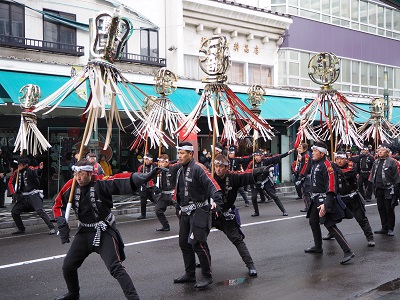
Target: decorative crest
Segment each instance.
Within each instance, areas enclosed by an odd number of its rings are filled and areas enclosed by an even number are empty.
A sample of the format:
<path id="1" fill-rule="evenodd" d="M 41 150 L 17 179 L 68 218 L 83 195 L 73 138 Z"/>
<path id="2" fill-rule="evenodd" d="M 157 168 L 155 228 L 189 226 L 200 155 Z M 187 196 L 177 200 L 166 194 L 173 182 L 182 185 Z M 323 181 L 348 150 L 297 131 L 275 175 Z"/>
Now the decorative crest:
<path id="1" fill-rule="evenodd" d="M 155 76 L 154 79 L 156 83 L 155 83 L 153 87 L 155 92 L 158 94 L 163 96 L 170 95 L 176 91 L 177 87 L 174 85 L 178 78 L 177 77 L 173 72 L 163 67 L 158 72 Z"/>
<path id="2" fill-rule="evenodd" d="M 340 72 L 340 63 L 338 59 L 335 54 L 326 52 L 322 52 L 313 56 L 309 62 L 308 67 L 309 71 L 308 74 L 311 80 L 316 83 L 323 86 L 328 87 L 338 79 Z"/>
<path id="3" fill-rule="evenodd" d="M 93 59 L 101 59 L 111 63 L 119 59 L 125 46 L 133 31 L 133 26 L 130 20 L 120 16 L 120 11 L 115 8 L 113 15 L 112 15 L 107 12 L 101 12 L 96 15 L 91 25 L 91 35 L 93 38 L 91 43 L 90 52 Z"/>
<path id="4" fill-rule="evenodd" d="M 31 84 L 27 84 L 22 87 L 19 92 L 23 95 L 18 98 L 22 108 L 28 109 L 34 107 L 39 101 L 40 96 L 41 98 L 41 91 L 39 86 Z"/>
<path id="5" fill-rule="evenodd" d="M 222 36 L 215 35 L 210 38 L 205 39 L 201 44 L 199 52 L 205 56 L 199 58 L 199 66 L 209 77 L 205 78 L 201 81 L 209 83 L 224 83 L 227 79 L 226 73 L 231 65 L 230 58 L 229 49 L 226 37 Z"/>
<path id="6" fill-rule="evenodd" d="M 252 106 L 254 108 L 256 108 L 260 106 L 265 103 L 266 99 L 263 97 L 265 94 L 265 90 L 262 86 L 258 85 L 253 85 L 248 89 L 247 93 L 249 96 L 247 99 L 248 104 Z"/>

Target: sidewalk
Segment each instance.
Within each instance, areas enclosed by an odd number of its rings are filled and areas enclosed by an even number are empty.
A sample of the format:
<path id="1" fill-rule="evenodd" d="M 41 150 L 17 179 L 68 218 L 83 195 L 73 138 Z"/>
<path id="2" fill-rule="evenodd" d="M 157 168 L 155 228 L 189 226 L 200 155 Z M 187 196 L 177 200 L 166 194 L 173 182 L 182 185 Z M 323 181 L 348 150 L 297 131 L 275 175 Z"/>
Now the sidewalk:
<path id="1" fill-rule="evenodd" d="M 114 196 L 113 195 L 114 207 L 111 212 L 118 218 L 119 215 L 136 214 L 139 216 L 140 212 L 140 201 L 138 195 L 126 196 L 128 195 L 118 195 Z M 8 203 L 4 209 L 0 209 L 0 229 L 10 228 L 14 228 L 15 224 L 11 216 L 11 210 L 14 205 Z M 38 225 L 44 224 L 43 220 L 38 216 L 36 212 L 21 213 L 22 219 L 25 226 Z M 295 196 L 296 194 L 294 186 L 290 184 L 290 186 L 277 187 L 277 193 L 278 197 Z M 52 213 L 53 199 L 44 199 L 43 202 L 44 209 L 52 218 Z M 148 201 L 147 212 L 154 212 L 154 204 Z M 243 198 L 238 194 L 237 202 L 243 202 Z M 72 212 L 69 220 L 75 220 L 75 216 Z M 248 191 L 248 199 L 251 200 L 251 195 Z"/>

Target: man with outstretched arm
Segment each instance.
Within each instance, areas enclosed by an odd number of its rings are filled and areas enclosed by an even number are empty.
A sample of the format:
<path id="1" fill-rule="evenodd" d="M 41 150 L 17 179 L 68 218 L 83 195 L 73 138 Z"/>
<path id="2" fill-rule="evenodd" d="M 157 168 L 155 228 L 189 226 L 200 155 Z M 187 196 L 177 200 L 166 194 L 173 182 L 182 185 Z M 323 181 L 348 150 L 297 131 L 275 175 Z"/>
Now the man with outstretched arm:
<path id="1" fill-rule="evenodd" d="M 72 300 L 79 299 L 79 293 L 80 289 L 78 277 L 78 270 L 88 255 L 95 252 L 100 255 L 110 273 L 119 283 L 127 299 L 135 300 L 139 298 L 131 278 L 121 263 L 125 258 L 123 241 L 116 226 L 115 217 L 111 212 L 113 206 L 112 195 L 123 194 L 130 194 L 147 181 L 154 177 L 159 169 L 154 169 L 152 173 L 123 173 L 105 178 L 93 175 L 93 165 L 86 160 L 80 160 L 73 167 L 74 174 L 77 184 L 74 191 L 72 206 L 79 221 L 79 227 L 69 250 L 63 262 L 63 275 L 69 291 L 55 300 Z M 71 192 L 72 180 L 68 180 L 56 198 L 53 209 L 54 217 L 56 218 L 62 244 L 69 242 L 69 225 L 63 215 Z"/>

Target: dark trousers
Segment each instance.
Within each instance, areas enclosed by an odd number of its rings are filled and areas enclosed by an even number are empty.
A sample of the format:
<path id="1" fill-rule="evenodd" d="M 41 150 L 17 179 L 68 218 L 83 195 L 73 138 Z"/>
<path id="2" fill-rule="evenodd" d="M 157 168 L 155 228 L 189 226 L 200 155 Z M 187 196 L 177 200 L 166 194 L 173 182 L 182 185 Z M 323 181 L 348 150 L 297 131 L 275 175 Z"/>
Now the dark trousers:
<path id="1" fill-rule="evenodd" d="M 275 203 L 281 211 L 282 213 L 286 213 L 286 211 L 282 203 L 279 198 L 276 194 L 276 190 L 275 186 L 273 186 L 268 182 L 266 182 L 264 186 L 264 189 L 267 194 Z"/>
<path id="2" fill-rule="evenodd" d="M 154 202 L 154 200 L 151 188 L 143 188 L 142 186 L 143 191 L 139 191 L 140 200 L 141 210 L 141 215 L 145 217 L 146 216 L 146 212 L 147 200 L 148 199 L 152 202 Z"/>
<path id="3" fill-rule="evenodd" d="M 7 186 L 5 182 L 4 183 L 5 178 L 0 178 L 0 207 L 5 205 L 5 196 L 6 188 Z"/>
<path id="4" fill-rule="evenodd" d="M 50 219 L 46 212 L 43 209 L 43 203 L 39 193 L 28 196 L 24 196 L 19 200 L 17 202 L 13 207 L 11 211 L 12 217 L 18 229 L 25 230 L 25 227 L 22 221 L 21 214 L 23 212 L 29 212 L 36 211 L 37 213 L 44 221 L 49 228 L 49 229 L 53 229 L 54 227 L 53 223 L 50 222 Z"/>
<path id="5" fill-rule="evenodd" d="M 105 232 L 102 232 L 101 237 L 100 246 L 95 248 L 92 244 L 95 235 L 95 231 L 85 231 L 81 230 L 76 234 L 69 250 L 63 262 L 63 275 L 69 292 L 74 293 L 79 293 L 78 269 L 89 255 L 93 252 L 98 253 L 101 257 L 110 273 L 119 283 L 127 299 L 138 300 L 139 298 L 131 278 L 130 277 L 123 266 L 119 256 L 118 245 L 118 241 L 109 234 Z"/>
<path id="6" fill-rule="evenodd" d="M 164 199 L 160 198 L 156 204 L 155 207 L 155 213 L 162 226 L 166 228 L 169 228 L 170 226 L 167 219 L 165 215 L 165 212 L 168 206 L 173 205 L 173 204 L 172 200 L 168 199 Z"/>
<path id="7" fill-rule="evenodd" d="M 364 233 L 368 241 L 373 241 L 373 233 L 368 219 L 365 212 L 365 208 L 364 204 L 360 200 L 358 195 L 356 195 L 352 198 L 348 197 L 342 197 L 343 201 L 350 210 L 353 213 L 354 217 L 360 226 Z"/>
<path id="8" fill-rule="evenodd" d="M 395 224 L 395 214 L 394 207 L 391 206 L 392 199 L 385 199 L 385 189 L 376 188 L 375 192 L 375 196 L 377 201 L 377 206 L 381 221 L 382 229 L 387 231 L 388 230 L 394 230 Z"/>
<path id="9" fill-rule="evenodd" d="M 245 203 L 247 204 L 249 203 L 247 195 L 247 192 L 245 191 L 243 186 L 242 186 L 238 188 L 238 192 L 242 197 Z"/>
<path id="10" fill-rule="evenodd" d="M 223 231 L 228 238 L 232 243 L 237 248 L 238 252 L 246 266 L 249 267 L 253 265 L 253 261 L 248 249 L 244 241 L 244 237 L 240 230 L 236 220 L 228 220 L 217 218 L 219 219 L 213 219 L 213 226 L 222 231 Z"/>
<path id="11" fill-rule="evenodd" d="M 368 181 L 369 173 L 361 173 L 358 178 L 357 182 L 358 188 L 361 194 L 366 201 L 367 201 L 371 200 L 372 196 L 372 182 Z"/>
<path id="12" fill-rule="evenodd" d="M 196 267 L 195 253 L 197 254 L 202 271 L 202 276 L 206 278 L 212 278 L 211 267 L 211 258 L 209 249 L 206 241 L 197 241 L 193 244 L 189 243 L 188 239 L 190 234 L 191 224 L 191 218 L 193 218 L 193 215 L 187 215 L 186 213 L 182 213 L 180 217 L 179 224 L 179 245 L 182 251 L 185 268 L 185 272 L 190 276 L 194 276 Z M 208 235 L 209 229 L 205 227 L 205 234 Z"/>
<path id="13" fill-rule="evenodd" d="M 322 235 L 321 231 L 320 224 L 319 212 L 317 208 L 318 204 L 312 201 L 309 211 L 309 224 L 311 228 L 313 234 L 315 247 L 320 248 L 322 247 Z M 350 251 L 350 247 L 343 235 L 341 231 L 338 229 L 336 225 L 327 226 L 324 224 L 330 234 L 332 234 L 344 252 Z"/>
<path id="14" fill-rule="evenodd" d="M 295 186 L 296 192 L 298 196 L 298 198 L 303 198 L 303 192 L 302 187 L 304 182 L 302 182 L 298 185 L 295 184 Z M 296 183 L 299 179 L 299 176 L 294 175 L 294 180 Z"/>
<path id="15" fill-rule="evenodd" d="M 252 203 L 255 213 L 259 213 L 259 210 L 257 200 L 257 196 L 259 192 L 260 194 L 260 198 L 262 202 L 265 202 L 266 198 L 265 197 L 264 192 L 262 188 L 251 187 L 251 199 Z"/>

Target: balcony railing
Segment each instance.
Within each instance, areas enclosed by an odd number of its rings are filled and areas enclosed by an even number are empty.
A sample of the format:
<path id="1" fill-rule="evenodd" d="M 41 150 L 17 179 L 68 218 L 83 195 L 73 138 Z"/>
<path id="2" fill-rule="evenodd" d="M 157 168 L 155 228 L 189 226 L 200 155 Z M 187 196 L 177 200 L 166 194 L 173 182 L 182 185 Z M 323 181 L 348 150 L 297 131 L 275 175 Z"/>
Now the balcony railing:
<path id="1" fill-rule="evenodd" d="M 82 46 L 66 44 L 33 39 L 27 38 L 4 35 L 0 35 L 0 46 L 5 47 L 21 49 L 32 50 L 44 52 L 57 53 L 74 56 L 84 56 L 84 47 Z"/>
<path id="2" fill-rule="evenodd" d="M 154 57 L 136 54 L 128 53 L 122 53 L 120 59 L 121 62 L 132 63 L 139 64 L 156 66 L 161 67 L 166 67 L 166 59 L 164 58 Z"/>

